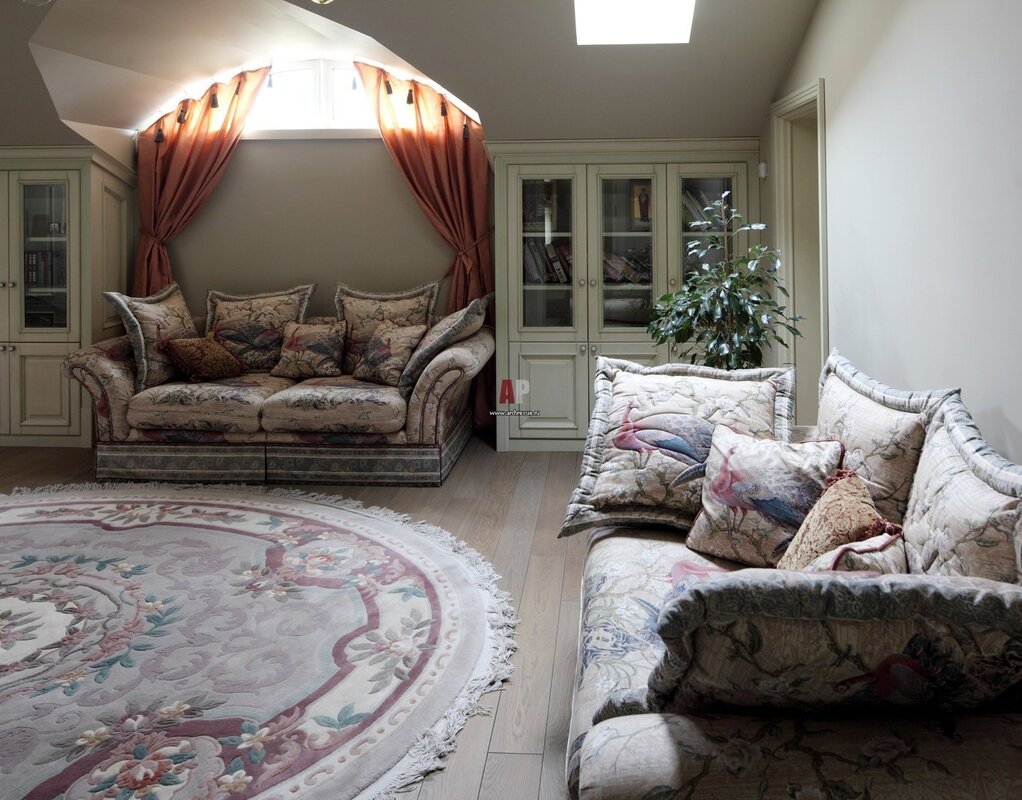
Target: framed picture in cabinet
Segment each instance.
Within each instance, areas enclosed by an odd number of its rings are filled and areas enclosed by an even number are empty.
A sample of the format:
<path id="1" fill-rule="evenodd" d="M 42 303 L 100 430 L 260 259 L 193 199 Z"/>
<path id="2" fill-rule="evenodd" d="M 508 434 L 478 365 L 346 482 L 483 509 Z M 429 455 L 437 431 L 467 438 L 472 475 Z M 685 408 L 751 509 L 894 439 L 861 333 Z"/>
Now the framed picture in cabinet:
<path id="1" fill-rule="evenodd" d="M 648 232 L 652 230 L 652 216 L 653 210 L 652 185 L 650 180 L 632 180 L 630 185 L 631 205 L 630 226 L 632 231 Z"/>
<path id="2" fill-rule="evenodd" d="M 522 230 L 528 232 L 546 232 L 548 225 L 550 230 L 557 230 L 557 194 L 554 181 L 540 179 L 527 179 L 522 182 Z"/>

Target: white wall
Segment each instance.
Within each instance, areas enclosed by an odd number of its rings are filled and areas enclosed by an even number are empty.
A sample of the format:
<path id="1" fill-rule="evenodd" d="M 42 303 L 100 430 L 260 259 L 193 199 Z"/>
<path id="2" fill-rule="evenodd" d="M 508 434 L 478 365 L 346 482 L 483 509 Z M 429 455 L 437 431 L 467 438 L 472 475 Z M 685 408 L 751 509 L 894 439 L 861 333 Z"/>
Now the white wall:
<path id="1" fill-rule="evenodd" d="M 391 161 L 380 138 L 356 140 L 272 141 L 242 140 L 219 186 L 192 222 L 168 247 L 173 271 L 194 314 L 203 311 L 208 289 L 242 293 L 272 290 L 310 282 L 319 283 L 309 314 L 332 314 L 334 286 L 339 281 L 368 290 L 400 290 L 443 278 L 454 256 L 425 217 Z"/>
<path id="2" fill-rule="evenodd" d="M 1022 461 L 1022 263 L 1017 232 L 1022 215 L 1022 59 L 1017 40 L 1022 26 L 1022 2 L 1007 0 L 822 0 L 778 98 L 822 76 L 826 85 L 826 112 L 830 343 L 868 373 L 896 387 L 920 389 L 958 384 L 986 437 L 1009 458 Z"/>

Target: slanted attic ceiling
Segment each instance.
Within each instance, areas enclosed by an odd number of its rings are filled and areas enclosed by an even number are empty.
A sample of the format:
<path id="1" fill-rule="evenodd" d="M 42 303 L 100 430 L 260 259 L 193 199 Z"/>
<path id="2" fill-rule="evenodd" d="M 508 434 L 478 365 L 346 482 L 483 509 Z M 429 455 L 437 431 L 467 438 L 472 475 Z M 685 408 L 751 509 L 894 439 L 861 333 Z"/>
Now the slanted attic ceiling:
<path id="1" fill-rule="evenodd" d="M 412 74 L 426 75 L 478 110 L 490 139 L 710 137 L 756 135 L 762 129 L 774 91 L 786 73 L 816 5 L 816 0 L 697 0 L 691 44 L 673 45 L 580 47 L 575 44 L 573 0 L 339 0 L 323 7 L 306 0 L 56 0 L 31 39 L 32 52 L 61 119 L 98 126 L 133 128 L 148 121 L 186 88 L 240 66 L 302 58 L 368 58 Z"/>

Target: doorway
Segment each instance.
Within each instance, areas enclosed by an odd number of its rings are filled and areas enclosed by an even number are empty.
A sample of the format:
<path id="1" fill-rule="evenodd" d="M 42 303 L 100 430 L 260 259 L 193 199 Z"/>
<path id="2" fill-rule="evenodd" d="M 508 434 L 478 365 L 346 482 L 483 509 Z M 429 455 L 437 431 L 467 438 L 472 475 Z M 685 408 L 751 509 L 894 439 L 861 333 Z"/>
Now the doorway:
<path id="1" fill-rule="evenodd" d="M 797 326 L 802 333 L 801 337 L 785 335 L 789 347 L 783 358 L 795 365 L 797 378 L 795 413 L 797 425 L 815 425 L 818 408 L 818 378 L 829 351 L 827 274 L 824 86 L 822 79 L 779 100 L 771 106 L 772 156 L 775 181 L 774 201 L 776 228 L 776 244 L 781 252 L 783 284 L 790 294 L 788 301 L 790 312 L 804 318 Z"/>

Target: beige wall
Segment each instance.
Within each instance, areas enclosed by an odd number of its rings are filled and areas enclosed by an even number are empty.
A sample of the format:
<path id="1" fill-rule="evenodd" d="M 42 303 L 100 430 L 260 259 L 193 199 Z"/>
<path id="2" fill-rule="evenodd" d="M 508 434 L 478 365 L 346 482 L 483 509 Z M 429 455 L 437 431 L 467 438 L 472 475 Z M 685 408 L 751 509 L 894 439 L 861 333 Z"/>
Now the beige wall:
<path id="1" fill-rule="evenodd" d="M 1018 349 L 1022 336 L 1022 266 L 1016 234 L 1022 214 L 1022 110 L 1016 101 L 1022 93 L 1022 60 L 1016 38 L 1022 27 L 1022 2 L 1006 0 L 822 0 L 778 98 L 822 76 L 826 83 L 827 194 L 831 344 L 870 374 L 898 388 L 922 388 L 959 385 L 985 436 L 1008 457 L 1022 461 L 1022 377 Z"/>
<path id="2" fill-rule="evenodd" d="M 442 278 L 452 261 L 451 251 L 428 222 L 399 175 L 380 139 L 356 140 L 271 141 L 243 140 L 215 193 L 186 230 L 169 244 L 172 267 L 194 314 L 203 310 L 208 288 L 240 293 L 273 290 L 311 281 L 319 284 L 309 313 L 333 314 L 333 290 L 338 281 L 369 290 L 399 290 Z"/>

